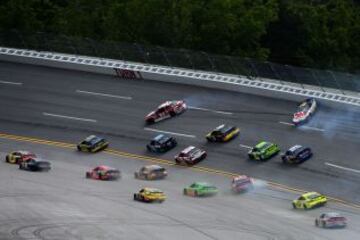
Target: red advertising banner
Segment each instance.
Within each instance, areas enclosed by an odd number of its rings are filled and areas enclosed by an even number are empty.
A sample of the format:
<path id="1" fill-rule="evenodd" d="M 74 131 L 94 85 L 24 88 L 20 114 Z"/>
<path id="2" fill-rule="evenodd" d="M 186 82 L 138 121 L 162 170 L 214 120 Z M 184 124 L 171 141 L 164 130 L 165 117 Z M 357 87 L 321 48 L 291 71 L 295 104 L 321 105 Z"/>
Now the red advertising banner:
<path id="1" fill-rule="evenodd" d="M 128 70 L 126 69 L 122 69 L 114 68 L 115 71 L 117 76 L 121 78 L 128 79 L 142 79 L 141 73 L 137 71 Z"/>

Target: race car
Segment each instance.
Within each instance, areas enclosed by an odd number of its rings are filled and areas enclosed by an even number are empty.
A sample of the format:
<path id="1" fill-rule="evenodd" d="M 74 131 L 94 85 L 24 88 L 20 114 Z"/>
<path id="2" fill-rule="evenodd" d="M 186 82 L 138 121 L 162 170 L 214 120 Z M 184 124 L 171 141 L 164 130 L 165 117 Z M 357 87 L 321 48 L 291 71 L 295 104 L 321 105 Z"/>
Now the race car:
<path id="1" fill-rule="evenodd" d="M 231 184 L 231 187 L 232 191 L 237 193 L 242 192 L 249 190 L 253 188 L 253 180 L 249 177 L 245 175 L 241 175 L 239 176 L 233 177 Z"/>
<path id="2" fill-rule="evenodd" d="M 214 186 L 208 183 L 204 182 L 197 182 L 193 183 L 189 186 L 184 188 L 183 193 L 184 195 L 191 196 L 207 196 L 214 195 L 218 193 L 218 189 Z"/>
<path id="3" fill-rule="evenodd" d="M 312 157 L 313 154 L 310 148 L 308 147 L 304 147 L 300 145 L 295 145 L 289 149 L 281 156 L 283 163 L 288 164 L 298 164 L 303 162 L 307 160 Z"/>
<path id="4" fill-rule="evenodd" d="M 226 142 L 234 138 L 239 135 L 240 129 L 235 126 L 230 126 L 223 124 L 222 124 L 206 135 L 206 139 L 210 142 Z"/>
<path id="5" fill-rule="evenodd" d="M 293 200 L 292 204 L 294 209 L 311 209 L 316 207 L 325 205 L 327 202 L 327 198 L 323 195 L 316 192 L 307 192 L 309 193 L 302 194 L 298 199 L 294 200 Z"/>
<path id="6" fill-rule="evenodd" d="M 78 151 L 89 152 L 95 153 L 96 152 L 104 149 L 108 147 L 109 144 L 104 138 L 98 137 L 94 135 L 91 135 L 77 145 L 77 147 Z"/>
<path id="7" fill-rule="evenodd" d="M 89 178 L 99 180 L 116 180 L 120 178 L 121 176 L 120 170 L 108 166 L 102 165 L 101 165 L 94 168 L 90 171 L 87 171 L 86 174 L 86 178 Z"/>
<path id="8" fill-rule="evenodd" d="M 35 158 L 27 158 L 19 163 L 19 169 L 23 170 L 34 171 L 48 171 L 51 169 L 51 165 L 50 162 L 42 160 Z"/>
<path id="9" fill-rule="evenodd" d="M 150 180 L 155 180 L 162 179 L 166 178 L 168 174 L 165 168 L 162 167 L 158 165 L 149 165 L 141 167 L 139 171 L 134 173 L 135 178 L 139 179 Z"/>
<path id="10" fill-rule="evenodd" d="M 176 147 L 177 143 L 176 139 L 174 137 L 163 135 L 165 134 L 160 134 L 153 138 L 147 146 L 148 151 L 158 153 L 163 153 L 168 151 L 175 147 Z"/>
<path id="11" fill-rule="evenodd" d="M 24 151 L 20 150 L 21 151 L 14 151 L 6 155 L 5 161 L 8 163 L 14 164 L 18 164 L 23 161 L 30 158 L 36 158 L 36 155 L 33 153 L 28 151 Z"/>
<path id="12" fill-rule="evenodd" d="M 254 148 L 251 149 L 248 153 L 249 158 L 255 160 L 259 160 L 261 161 L 269 159 L 274 156 L 278 153 L 280 152 L 280 148 L 275 144 L 270 142 L 262 141 L 261 142 L 257 144 Z"/>
<path id="13" fill-rule="evenodd" d="M 180 165 L 193 165 L 197 163 L 206 158 L 207 154 L 204 150 L 197 148 L 193 146 L 189 146 L 183 150 L 177 155 L 175 157 L 175 162 Z"/>
<path id="14" fill-rule="evenodd" d="M 347 221 L 346 217 L 343 216 L 338 213 L 334 212 L 331 212 L 327 213 L 322 213 L 319 217 L 315 219 L 315 226 L 325 228 L 341 228 L 346 227 L 347 223 Z"/>
<path id="15" fill-rule="evenodd" d="M 134 193 L 134 197 L 133 195 L 134 200 L 138 201 L 147 202 L 161 202 L 165 201 L 166 197 L 166 196 L 163 191 L 160 190 L 155 188 L 142 188 L 138 193 Z"/>
<path id="16" fill-rule="evenodd" d="M 185 101 L 181 100 L 174 100 L 172 101 L 167 101 L 160 105 L 159 105 L 157 109 L 149 113 L 145 118 L 146 123 L 150 124 L 153 123 L 169 118 L 173 117 L 180 114 L 184 112 L 187 108 Z"/>
<path id="17" fill-rule="evenodd" d="M 313 98 L 308 98 L 299 104 L 296 113 L 294 113 L 292 121 L 294 125 L 299 125 L 307 122 L 310 118 L 315 112 L 317 108 L 317 103 L 315 99 Z"/>

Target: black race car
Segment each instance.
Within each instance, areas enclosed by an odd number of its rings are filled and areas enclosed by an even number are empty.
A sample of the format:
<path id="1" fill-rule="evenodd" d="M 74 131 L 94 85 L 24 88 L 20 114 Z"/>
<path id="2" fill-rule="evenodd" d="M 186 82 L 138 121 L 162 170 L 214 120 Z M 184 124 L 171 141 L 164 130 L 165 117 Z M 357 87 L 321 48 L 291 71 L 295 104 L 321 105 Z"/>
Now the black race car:
<path id="1" fill-rule="evenodd" d="M 34 158 L 29 158 L 19 163 L 19 169 L 23 170 L 34 171 L 48 171 L 51 169 L 51 165 L 50 162 L 49 162 Z"/>
<path id="2" fill-rule="evenodd" d="M 231 126 L 223 124 L 219 126 L 206 135 L 206 139 L 210 142 L 227 142 L 239 135 L 240 129 L 235 126 Z"/>
<path id="3" fill-rule="evenodd" d="M 283 163 L 292 164 L 298 164 L 303 162 L 307 160 L 312 157 L 313 154 L 310 148 L 308 147 L 304 147 L 300 145 L 295 145 L 289 149 L 281 156 Z"/>
<path id="4" fill-rule="evenodd" d="M 89 152 L 95 153 L 108 147 L 109 143 L 104 138 L 93 135 L 91 135 L 77 145 L 77 147 L 78 151 Z"/>
<path id="5" fill-rule="evenodd" d="M 168 151 L 175 147 L 176 147 L 177 143 L 176 139 L 174 137 L 163 135 L 165 134 L 160 134 L 151 140 L 149 144 L 147 144 L 147 148 L 150 152 L 163 153 Z"/>

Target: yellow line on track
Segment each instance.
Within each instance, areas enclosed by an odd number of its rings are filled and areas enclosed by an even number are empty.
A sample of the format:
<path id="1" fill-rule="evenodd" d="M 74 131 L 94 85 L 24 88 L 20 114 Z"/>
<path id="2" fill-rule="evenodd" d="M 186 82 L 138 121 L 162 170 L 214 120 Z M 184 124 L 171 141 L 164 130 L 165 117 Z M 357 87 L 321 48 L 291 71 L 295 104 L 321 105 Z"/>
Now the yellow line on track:
<path id="1" fill-rule="evenodd" d="M 39 144 L 71 149 L 76 149 L 76 144 L 54 141 L 23 136 L 13 135 L 4 133 L 0 133 L 0 138 L 17 141 L 30 142 Z M 168 160 L 130 153 L 112 149 L 106 149 L 104 152 L 110 155 L 121 157 L 125 157 L 133 159 L 143 160 L 155 163 L 167 165 L 172 166 L 178 165 Z M 233 177 L 239 175 L 239 174 L 210 168 L 197 166 L 194 166 L 188 169 L 200 172 L 209 173 L 229 177 Z M 266 181 L 271 188 L 289 192 L 302 194 L 309 191 L 301 189 L 291 187 L 281 184 L 269 181 Z M 360 210 L 360 205 L 356 204 L 340 199 L 331 197 L 327 197 L 328 199 L 348 207 L 352 207 Z"/>

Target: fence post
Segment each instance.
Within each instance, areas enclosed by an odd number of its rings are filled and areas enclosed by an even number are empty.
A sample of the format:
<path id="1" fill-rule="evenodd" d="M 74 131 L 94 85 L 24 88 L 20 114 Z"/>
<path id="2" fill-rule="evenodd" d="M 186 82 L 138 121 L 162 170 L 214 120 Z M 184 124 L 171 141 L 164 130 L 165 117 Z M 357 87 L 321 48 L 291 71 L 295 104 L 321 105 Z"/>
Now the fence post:
<path id="1" fill-rule="evenodd" d="M 212 70 L 215 71 L 216 71 L 216 68 L 212 60 L 209 55 L 205 52 L 201 52 L 204 54 L 202 55 L 205 55 L 210 64 Z"/>
<path id="2" fill-rule="evenodd" d="M 142 55 L 143 60 L 148 64 L 149 63 L 146 55 L 142 50 L 140 46 L 136 43 L 132 44 L 135 46 L 140 54 L 141 57 Z"/>
<path id="3" fill-rule="evenodd" d="M 346 95 L 342 89 L 341 89 L 340 85 L 336 79 L 336 77 L 332 71 L 331 70 L 327 70 L 330 74 L 337 85 L 338 87 L 338 89 L 340 92 L 341 93 L 344 95 Z"/>
<path id="4" fill-rule="evenodd" d="M 171 68 L 172 66 L 171 62 L 170 62 L 168 57 L 167 57 L 166 53 L 163 49 L 163 48 L 158 46 L 157 47 L 160 51 L 162 55 L 163 55 L 165 60 L 168 64 Z"/>
<path id="5" fill-rule="evenodd" d="M 312 69 L 308 69 L 311 73 L 314 79 L 319 83 L 320 89 L 324 92 L 326 92 L 323 87 L 321 83 L 317 77 L 315 73 Z"/>
<path id="6" fill-rule="evenodd" d="M 284 84 L 283 81 L 282 77 L 278 74 L 278 73 L 273 67 L 272 63 L 271 62 L 267 62 L 265 63 L 269 64 L 270 68 L 274 73 L 274 74 L 278 80 L 279 80 L 281 84 Z"/>

